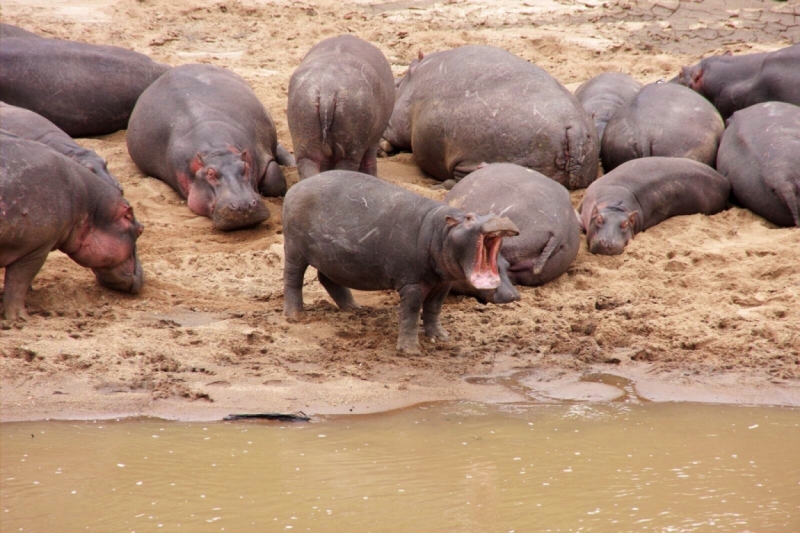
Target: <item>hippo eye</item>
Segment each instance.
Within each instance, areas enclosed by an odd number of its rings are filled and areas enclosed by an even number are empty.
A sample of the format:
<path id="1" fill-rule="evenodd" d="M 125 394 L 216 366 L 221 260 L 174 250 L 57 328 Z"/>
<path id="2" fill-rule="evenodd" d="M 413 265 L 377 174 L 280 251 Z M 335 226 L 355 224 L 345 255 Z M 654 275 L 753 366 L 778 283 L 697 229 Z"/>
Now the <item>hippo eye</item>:
<path id="1" fill-rule="evenodd" d="M 215 183 L 217 180 L 217 173 L 213 168 L 209 168 L 206 173 L 206 179 L 211 183 Z"/>
<path id="2" fill-rule="evenodd" d="M 604 222 L 604 218 L 600 215 L 598 215 L 595 219 L 595 225 L 600 226 L 602 226 Z"/>

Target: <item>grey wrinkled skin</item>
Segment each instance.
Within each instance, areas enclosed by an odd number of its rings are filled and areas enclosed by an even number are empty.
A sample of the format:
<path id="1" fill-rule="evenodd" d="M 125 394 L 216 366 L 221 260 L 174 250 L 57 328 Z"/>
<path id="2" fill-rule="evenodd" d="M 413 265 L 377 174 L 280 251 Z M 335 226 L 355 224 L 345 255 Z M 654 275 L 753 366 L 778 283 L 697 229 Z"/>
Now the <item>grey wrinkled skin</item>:
<path id="1" fill-rule="evenodd" d="M 35 33 L 28 31 L 16 26 L 9 24 L 4 23 L 0 23 L 0 39 L 9 38 L 40 38 L 40 36 Z"/>
<path id="2" fill-rule="evenodd" d="M 504 303 L 519 300 L 520 296 L 514 285 L 538 286 L 557 278 L 567 270 L 575 258 L 580 247 L 580 227 L 567 190 L 560 184 L 533 170 L 508 163 L 496 163 L 481 168 L 467 176 L 453 187 L 444 198 L 450 206 L 480 214 L 493 214 L 509 218 L 520 230 L 520 235 L 504 239 L 498 262 L 501 284 L 496 290 L 478 290 L 464 282 L 454 282 L 450 292 L 472 296 L 483 302 Z"/>
<path id="3" fill-rule="evenodd" d="M 57 152 L 74 160 L 90 170 L 110 184 L 122 190 L 121 184 L 109 172 L 105 160 L 92 150 L 80 146 L 68 135 L 47 119 L 29 110 L 0 102 L 0 128 L 16 135 L 21 138 L 35 141 L 45 144 Z"/>
<path id="4" fill-rule="evenodd" d="M 29 316 L 25 307 L 25 295 L 32 281 L 43 265 L 50 251 L 58 249 L 82 266 L 92 269 L 99 282 L 108 288 L 134 294 L 139 292 L 144 282 L 144 274 L 136 252 L 136 241 L 143 231 L 143 226 L 136 221 L 130 204 L 123 198 L 120 190 L 76 162 L 35 141 L 29 141 L 0 130 L 0 268 L 5 268 L 3 296 L 4 317 L 9 320 L 26 320 Z"/>
<path id="5" fill-rule="evenodd" d="M 316 267 L 320 282 L 339 307 L 346 310 L 358 307 L 350 290 L 397 290 L 401 296 L 400 323 L 397 350 L 409 353 L 419 353 L 418 324 L 421 310 L 425 335 L 444 340 L 448 337 L 440 322 L 441 307 L 453 281 L 466 280 L 483 288 L 496 288 L 500 283 L 496 261 L 503 237 L 519 234 L 512 221 L 492 215 L 483 216 L 467 213 L 365 174 L 349 171 L 333 170 L 302 180 L 290 189 L 284 201 L 283 214 L 285 263 L 284 268 L 284 313 L 291 320 L 303 314 L 302 286 L 304 274 L 308 266 Z"/>
<path id="6" fill-rule="evenodd" d="M 702 214 L 711 215 L 726 209 L 731 188 L 729 180 L 708 166 L 690 159 L 669 157 L 647 157 L 626 162 L 593 183 L 587 190 L 579 210 L 582 227 L 586 233 L 587 242 L 590 253 L 606 255 L 620 255 L 634 235 L 660 223 L 668 218 L 681 215 Z"/>
<path id="7" fill-rule="evenodd" d="M 129 117 L 141 93 L 170 67 L 153 61 L 145 55 L 115 46 L 97 45 L 58 39 L 14 37 L 2 39 L 0 49 L 0 100 L 12 105 L 31 110 L 46 118 L 72 137 L 79 137 L 109 134 L 127 127 Z"/>
<path id="8" fill-rule="evenodd" d="M 632 159 L 656 156 L 689 158 L 714 167 L 720 138 L 724 129 L 724 124 L 718 112 L 708 101 L 686 87 L 671 83 L 654 83 L 645 86 L 628 104 L 619 108 L 609 121 L 603 134 L 601 152 L 603 168 L 607 172 Z"/>
<path id="9" fill-rule="evenodd" d="M 583 107 L 593 119 L 598 133 L 598 139 L 602 139 L 603 133 L 608 122 L 618 108 L 630 102 L 642 88 L 642 84 L 627 74 L 619 72 L 604 72 L 586 81 L 577 88 L 574 94 Z"/>
<path id="10" fill-rule="evenodd" d="M 752 106 L 734 113 L 723 136 L 717 158 L 717 170 L 730 180 L 734 197 L 743 206 L 777 225 L 787 227 L 800 227 L 800 107 L 782 102 L 769 102 Z"/>
<path id="11" fill-rule="evenodd" d="M 290 79 L 287 114 L 300 180 L 331 169 L 358 171 L 377 176 L 377 151 L 381 136 L 386 128 L 394 105 L 395 87 L 390 65 L 381 51 L 371 44 L 352 35 L 343 35 L 323 40 L 312 47 Z"/>
<path id="12" fill-rule="evenodd" d="M 597 178 L 599 142 L 591 119 L 571 93 L 544 70 L 500 48 L 472 45 L 433 53 L 412 62 L 406 74 L 399 82 L 394 110 L 384 138 L 393 148 L 412 151 L 416 161 L 423 170 L 438 180 L 458 180 L 477 169 L 481 163 L 508 162 L 536 170 L 570 189 L 584 188 Z"/>
<path id="13" fill-rule="evenodd" d="M 158 178 L 171 186 L 188 201 L 188 207 L 195 213 L 212 218 L 215 228 L 222 230 L 231 230 L 260 223 L 269 217 L 269 211 L 258 193 L 268 196 L 282 196 L 288 187 L 277 159 L 291 156 L 278 145 L 274 122 L 246 81 L 233 72 L 211 65 L 191 64 L 173 68 L 144 92 L 132 113 L 126 139 L 131 158 L 145 174 Z"/>
<path id="14" fill-rule="evenodd" d="M 800 105 L 800 43 L 776 51 L 738 56 L 729 54 L 704 58 L 696 65 L 683 67 L 680 74 L 671 80 L 694 90 L 709 100 L 719 111 L 723 119 L 728 119 L 734 112 L 756 104 L 771 101 L 777 101 Z"/>

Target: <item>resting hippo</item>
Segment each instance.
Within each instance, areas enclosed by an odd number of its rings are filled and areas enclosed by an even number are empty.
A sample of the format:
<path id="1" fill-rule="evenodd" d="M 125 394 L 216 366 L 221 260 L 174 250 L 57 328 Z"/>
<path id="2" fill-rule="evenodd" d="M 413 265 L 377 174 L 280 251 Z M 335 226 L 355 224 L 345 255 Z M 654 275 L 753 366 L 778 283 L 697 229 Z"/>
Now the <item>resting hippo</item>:
<path id="1" fill-rule="evenodd" d="M 215 229 L 230 230 L 259 223 L 269 218 L 269 212 L 258 193 L 268 196 L 282 196 L 287 188 L 283 173 L 276 159 L 278 152 L 277 135 L 273 120 L 245 80 L 233 72 L 212 65 L 191 64 L 173 68 L 144 92 L 132 113 L 126 140 L 131 158 L 143 172 L 167 183 L 188 200 L 188 207 L 195 213 L 212 218 Z"/>
<path id="2" fill-rule="evenodd" d="M 505 238 L 498 260 L 498 269 L 502 284 L 496 290 L 477 290 L 464 281 L 454 282 L 450 292 L 474 296 L 483 302 L 504 303 L 520 299 L 519 294 L 513 285 L 538 286 L 556 278 L 568 269 L 578 252 L 580 245 L 580 228 L 567 190 L 561 185 L 534 170 L 507 163 L 497 163 L 483 167 L 464 178 L 447 193 L 445 200 L 450 206 L 480 214 L 491 213 L 509 218 L 520 230 L 520 236 Z"/>
<path id="3" fill-rule="evenodd" d="M 329 169 L 352 170 L 377 175 L 376 155 L 381 136 L 386 128 L 394 106 L 395 86 L 390 65 L 380 50 L 371 44 L 351 35 L 342 35 L 323 40 L 311 48 L 290 79 L 287 114 L 300 180 Z"/>
<path id="4" fill-rule="evenodd" d="M 35 33 L 28 31 L 13 25 L 4 23 L 0 23 L 0 39 L 9 38 L 39 38 L 40 36 Z"/>
<path id="5" fill-rule="evenodd" d="M 595 254 L 620 255 L 634 235 L 660 223 L 670 217 L 700 213 L 710 215 L 725 210 L 731 187 L 728 180 L 707 165 L 685 158 L 650 157 L 628 161 L 599 179 L 589 187 L 579 208 L 582 227 L 585 231 L 590 252 Z"/>
<path id="6" fill-rule="evenodd" d="M 719 111 L 724 120 L 736 111 L 762 102 L 777 101 L 800 105 L 800 43 L 786 48 L 773 52 L 734 56 L 730 54 L 705 58 L 696 65 L 683 67 L 681 73 L 673 80 L 694 90 L 708 99 Z"/>
<path id="7" fill-rule="evenodd" d="M 728 126 L 723 136 L 717 158 L 717 170 L 730 180 L 734 197 L 745 207 L 779 226 L 800 226 L 800 107 L 782 102 L 769 102 L 752 106 L 736 112 L 728 121 Z"/>
<path id="8" fill-rule="evenodd" d="M 143 229 L 134 217 L 132 209 L 119 190 L 74 161 L 37 142 L 19 138 L 2 132 L 0 136 L 0 267 L 6 268 L 3 297 L 5 319 L 26 319 L 25 298 L 26 292 L 51 250 L 59 249 L 79 264 L 92 269 L 100 284 L 113 289 L 137 294 L 144 283 L 144 274 L 136 252 L 136 241 Z"/>
<path id="9" fill-rule="evenodd" d="M 724 128 L 723 122 L 718 112 L 709 102 L 692 91 L 680 85 L 669 83 L 654 83 L 645 86 L 627 105 L 619 108 L 609 121 L 603 135 L 601 154 L 603 168 L 607 172 L 632 159 L 656 156 L 689 158 L 711 166 L 715 164 L 717 148 Z"/>
<path id="10" fill-rule="evenodd" d="M 284 312 L 288 318 L 298 318 L 303 312 L 302 290 L 304 273 L 309 265 L 317 268 L 319 281 L 341 309 L 358 308 L 348 287 L 360 290 L 398 290 L 401 299 L 400 330 L 397 345 L 399 352 L 419 353 L 418 324 L 421 309 L 425 335 L 446 340 L 447 336 L 439 321 L 441 307 L 453 281 L 467 280 L 478 289 L 495 289 L 500 283 L 496 260 L 504 236 L 515 235 L 519 232 L 510 220 L 492 215 L 477 216 L 418 195 L 374 177 L 356 172 L 335 170 L 323 173 L 301 181 L 291 188 L 284 201 L 283 216 L 285 261 L 284 272 Z"/>
<path id="11" fill-rule="evenodd" d="M 631 101 L 642 88 L 642 84 L 627 74 L 619 72 L 605 72 L 586 81 L 574 92 L 575 96 L 584 108 L 593 118 L 598 134 L 598 139 L 602 139 L 603 133 L 608 122 L 617 109 Z"/>
<path id="12" fill-rule="evenodd" d="M 597 177 L 599 143 L 591 119 L 571 93 L 544 70 L 500 48 L 471 45 L 430 54 L 412 62 L 406 74 L 399 82 L 394 110 L 384 138 L 395 149 L 410 149 L 422 170 L 439 180 L 460 179 L 477 169 L 481 163 L 510 162 L 536 170 L 571 189 L 586 187 Z"/>
<path id="13" fill-rule="evenodd" d="M 44 117 L 26 109 L 10 105 L 0 102 L 0 127 L 22 138 L 40 142 L 81 164 L 112 185 L 122 190 L 118 181 L 109 173 L 105 160 L 92 150 L 80 146 L 68 135 Z"/>
<path id="14" fill-rule="evenodd" d="M 4 38 L 0 47 L 0 99 L 6 103 L 31 110 L 45 117 L 72 137 L 78 137 L 108 134 L 126 128 L 130 114 L 140 94 L 170 67 L 154 62 L 143 54 L 113 46 L 97 45 L 58 39 L 40 38 Z"/>

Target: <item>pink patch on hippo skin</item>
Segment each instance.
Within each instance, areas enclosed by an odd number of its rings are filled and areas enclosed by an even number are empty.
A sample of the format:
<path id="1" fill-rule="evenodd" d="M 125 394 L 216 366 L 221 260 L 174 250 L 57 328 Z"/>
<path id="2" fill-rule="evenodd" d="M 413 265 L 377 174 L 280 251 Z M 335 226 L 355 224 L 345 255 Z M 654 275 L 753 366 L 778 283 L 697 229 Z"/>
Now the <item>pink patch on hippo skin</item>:
<path id="1" fill-rule="evenodd" d="M 181 193 L 184 198 L 188 197 L 191 186 L 190 180 L 188 175 L 184 172 L 178 171 L 176 174 L 177 181 Z"/>
<path id="2" fill-rule="evenodd" d="M 500 286 L 501 282 L 496 261 L 499 250 L 502 243 L 502 238 L 498 237 L 492 237 L 481 235 L 479 238 L 475 260 L 475 266 L 470 276 L 469 280 L 473 287 L 480 289 L 495 289 Z"/>

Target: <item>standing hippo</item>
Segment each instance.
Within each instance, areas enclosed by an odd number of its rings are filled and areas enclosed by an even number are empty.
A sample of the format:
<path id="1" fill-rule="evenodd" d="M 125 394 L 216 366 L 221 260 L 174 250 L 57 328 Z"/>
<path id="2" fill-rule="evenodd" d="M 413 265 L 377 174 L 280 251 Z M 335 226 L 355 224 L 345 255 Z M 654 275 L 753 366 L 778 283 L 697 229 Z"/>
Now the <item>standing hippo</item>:
<path id="1" fill-rule="evenodd" d="M 377 151 L 381 137 L 387 126 L 394 105 L 395 87 L 390 65 L 380 50 L 371 44 L 351 35 L 342 35 L 323 40 L 311 48 L 290 80 L 287 114 L 300 180 L 329 169 L 350 170 L 377 175 Z"/>
<path id="2" fill-rule="evenodd" d="M 800 226 L 800 107 L 782 102 L 768 102 L 749 107 L 734 113 L 723 136 L 718 154 L 717 165 L 718 171 L 730 180 L 734 197 L 745 207 L 779 226 Z"/>
<path id="3" fill-rule="evenodd" d="M 724 119 L 729 118 L 734 112 L 759 103 L 770 101 L 780 101 L 800 106 L 800 43 L 777 51 L 737 56 L 729 54 L 705 58 L 696 65 L 683 67 L 680 74 L 672 80 L 694 90 L 709 100 L 718 110 Z"/>
<path id="4" fill-rule="evenodd" d="M 3 38 L 0 48 L 0 99 L 6 103 L 31 110 L 45 117 L 72 137 L 78 137 L 109 134 L 127 127 L 129 117 L 139 96 L 152 83 L 170 67 L 154 62 L 145 55 L 118 47 L 92 44 L 50 38 Z"/>
<path id="5" fill-rule="evenodd" d="M 599 142 L 591 119 L 571 93 L 544 70 L 500 48 L 472 45 L 430 54 L 413 61 L 404 77 L 399 82 L 394 110 L 384 138 L 394 149 L 411 149 L 416 161 L 423 170 L 438 180 L 460 179 L 477 169 L 481 163 L 510 162 L 536 170 L 571 189 L 586 187 L 597 177 Z"/>
<path id="6" fill-rule="evenodd" d="M 284 202 L 283 215 L 285 261 L 284 272 L 284 312 L 288 318 L 298 318 L 303 312 L 302 290 L 304 273 L 309 265 L 317 268 L 319 281 L 341 309 L 358 308 L 348 287 L 360 290 L 398 290 L 401 299 L 400 326 L 397 348 L 400 352 L 419 353 L 418 324 L 421 309 L 425 335 L 445 340 L 448 335 L 441 325 L 439 317 L 442 305 L 453 281 L 465 280 L 478 289 L 495 289 L 501 284 L 496 259 L 504 236 L 515 235 L 519 232 L 510 220 L 492 215 L 477 216 L 418 195 L 374 177 L 356 172 L 334 170 L 301 181 L 290 190 Z"/>
<path id="7" fill-rule="evenodd" d="M 567 190 L 560 184 L 533 170 L 508 163 L 497 163 L 483 167 L 464 178 L 447 193 L 445 200 L 450 206 L 480 214 L 494 214 L 507 217 L 520 229 L 520 235 L 504 239 L 498 262 L 498 271 L 502 282 L 496 290 L 478 290 L 465 281 L 454 282 L 450 292 L 474 296 L 483 302 L 504 303 L 518 300 L 521 296 L 512 285 L 538 286 L 556 278 L 566 271 L 577 255 L 580 245 L 580 227 Z"/>
<path id="8" fill-rule="evenodd" d="M 41 268 L 51 250 L 59 249 L 80 265 L 92 269 L 100 284 L 115 290 L 137 294 L 144 283 L 144 274 L 136 252 L 136 242 L 143 229 L 134 216 L 131 206 L 123 197 L 119 189 L 91 172 L 81 165 L 38 142 L 0 133 L 0 267 L 5 268 L 3 304 L 5 318 L 11 320 L 28 318 L 25 306 L 25 295 L 32 281 Z"/>
<path id="9" fill-rule="evenodd" d="M 32 111 L 0 102 L 0 128 L 22 138 L 40 142 L 81 164 L 112 185 L 122 190 L 120 184 L 109 172 L 105 160 L 92 150 L 80 146 L 68 135 L 54 124 L 45 118 Z"/>
<path id="10" fill-rule="evenodd" d="M 619 72 L 605 72 L 586 81 L 574 92 L 575 96 L 584 108 L 593 118 L 598 134 L 598 139 L 602 139 L 603 133 L 609 120 L 616 110 L 630 102 L 642 88 L 642 84 L 627 74 Z"/>
<path id="11" fill-rule="evenodd" d="M 680 85 L 660 82 L 647 85 L 626 105 L 619 108 L 609 121 L 603 135 L 601 153 L 603 168 L 607 172 L 632 159 L 656 156 L 690 158 L 714 167 L 720 138 L 724 129 L 724 123 L 713 105 L 696 93 Z"/>
<path id="12" fill-rule="evenodd" d="M 702 213 L 708 215 L 718 213 L 726 208 L 731 187 L 729 181 L 709 166 L 687 158 L 657 157 L 647 157 L 626 162 L 593 183 L 587 190 L 579 210 L 582 227 L 586 233 L 588 247 L 591 253 L 606 255 L 620 255 L 634 235 L 660 223 L 670 217 Z"/>
<path id="13" fill-rule="evenodd" d="M 269 212 L 258 193 L 268 196 L 282 196 L 287 187 L 283 173 L 276 159 L 278 153 L 277 134 L 272 118 L 243 78 L 216 65 L 189 64 L 173 68 L 144 92 L 132 113 L 126 140 L 131 158 L 144 173 L 164 181 L 188 200 L 188 207 L 195 213 L 212 218 L 214 227 L 221 230 L 230 230 L 259 223 L 269 218 Z"/>

